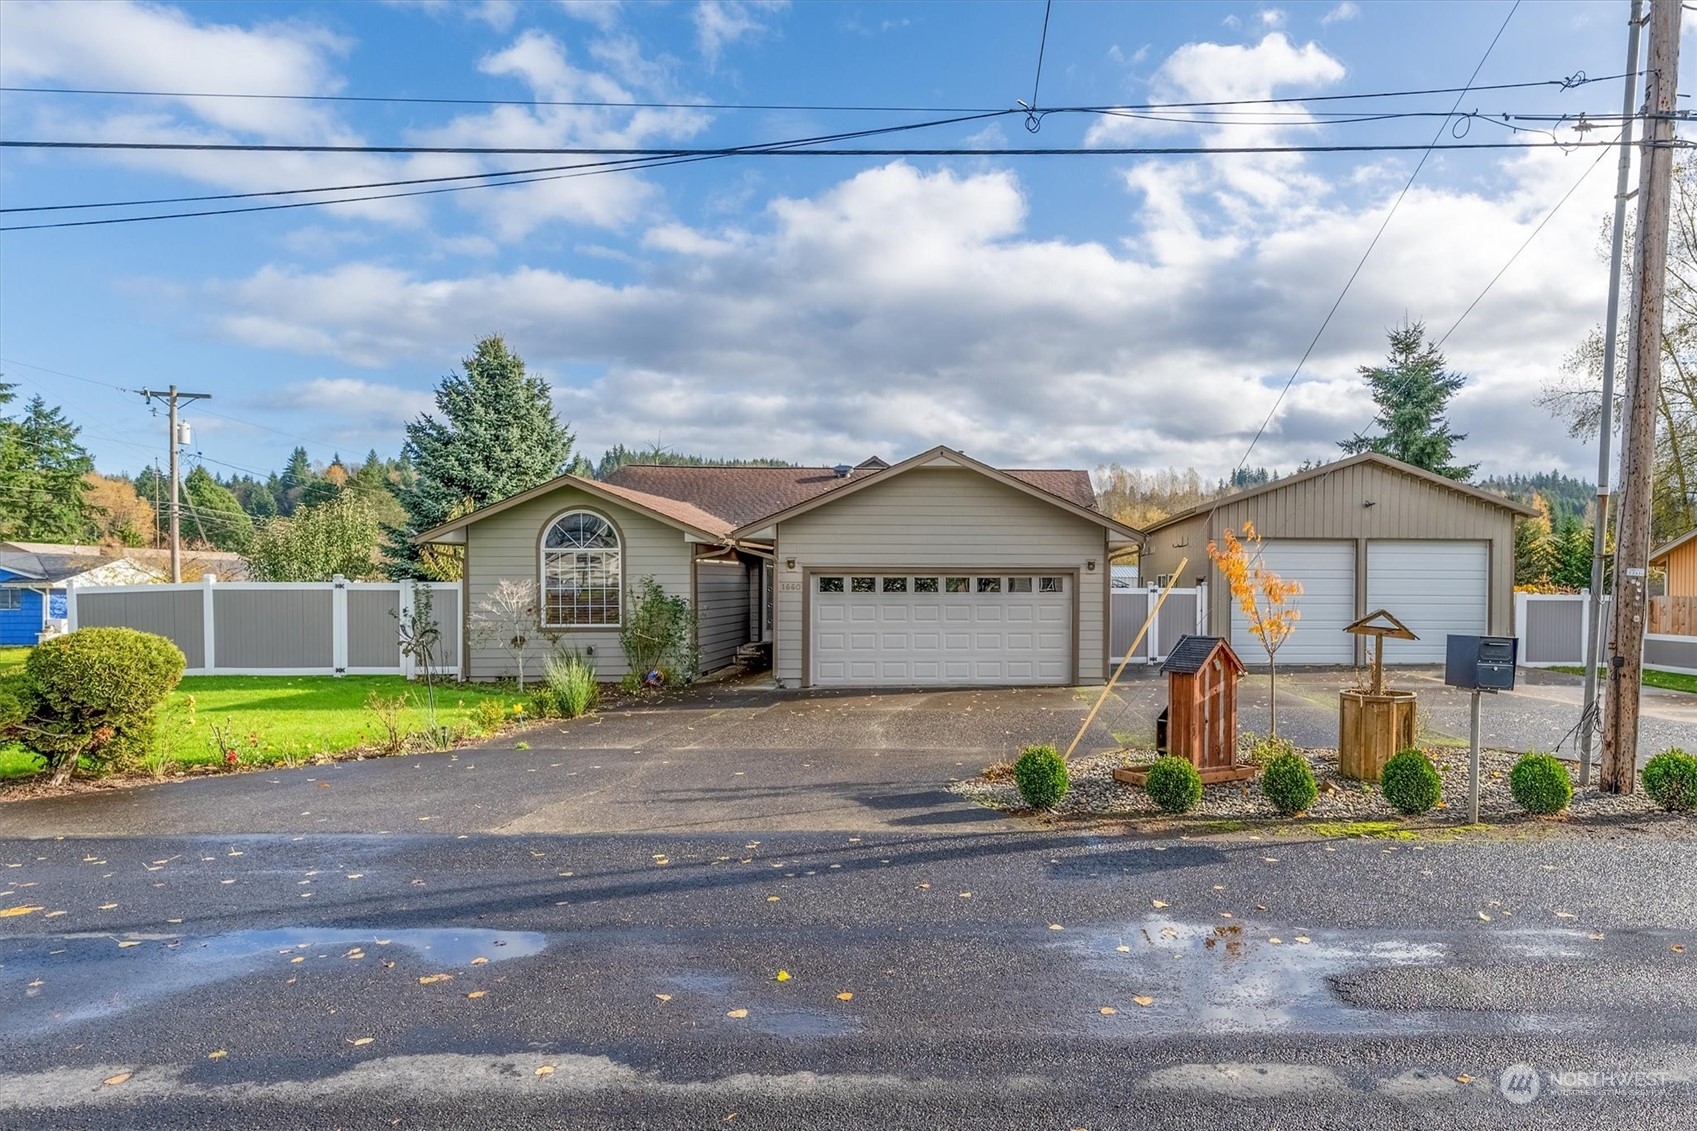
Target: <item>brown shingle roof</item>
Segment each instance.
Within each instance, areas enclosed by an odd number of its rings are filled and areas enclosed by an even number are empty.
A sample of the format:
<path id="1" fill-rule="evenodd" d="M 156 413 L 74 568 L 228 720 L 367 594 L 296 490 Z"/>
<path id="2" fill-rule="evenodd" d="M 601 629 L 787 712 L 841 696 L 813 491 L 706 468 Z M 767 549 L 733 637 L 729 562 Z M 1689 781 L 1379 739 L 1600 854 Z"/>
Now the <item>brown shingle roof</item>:
<path id="1" fill-rule="evenodd" d="M 879 472 L 858 470 L 849 478 L 838 477 L 830 467 L 710 467 L 627 464 L 602 481 L 604 485 L 677 500 L 740 527 L 806 502 L 851 482 L 859 482 Z M 1087 472 L 1075 470 L 1007 470 L 1005 474 L 1079 506 L 1095 509 L 1095 496 Z"/>
<path id="2" fill-rule="evenodd" d="M 613 496 L 630 501 L 716 536 L 722 537 L 729 534 L 735 525 L 725 519 L 702 510 L 689 502 L 638 490 L 610 482 L 599 482 L 598 486 Z"/>

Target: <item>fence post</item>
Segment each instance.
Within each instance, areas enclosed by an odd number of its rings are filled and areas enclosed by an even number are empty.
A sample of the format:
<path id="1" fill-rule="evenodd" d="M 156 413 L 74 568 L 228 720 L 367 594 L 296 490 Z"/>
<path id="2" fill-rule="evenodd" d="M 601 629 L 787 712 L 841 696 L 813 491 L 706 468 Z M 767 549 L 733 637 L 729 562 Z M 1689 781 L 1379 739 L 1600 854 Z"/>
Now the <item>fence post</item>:
<path id="1" fill-rule="evenodd" d="M 77 588 L 75 579 L 68 579 L 66 583 L 67 632 L 73 632 L 77 630 L 78 624 L 77 601 Z M 50 593 L 47 599 L 50 601 Z"/>
<path id="2" fill-rule="evenodd" d="M 206 573 L 202 578 L 203 673 L 210 674 L 216 669 L 215 644 L 215 633 L 214 588 L 216 584 L 216 574 Z"/>
<path id="3" fill-rule="evenodd" d="M 339 573 L 333 575 L 331 595 L 332 645 L 332 674 L 336 677 L 345 676 L 348 663 L 348 595 L 346 578 Z"/>
<path id="4" fill-rule="evenodd" d="M 1531 659 L 1527 654 L 1527 645 L 1529 641 L 1527 637 L 1529 594 L 1524 592 L 1513 592 L 1513 620 L 1510 628 L 1511 634 L 1521 638 L 1523 644 L 1516 650 L 1523 664 Z"/>
<path id="5" fill-rule="evenodd" d="M 1594 663 L 1595 651 L 1590 647 L 1589 622 L 1589 616 L 1582 616 L 1580 630 L 1580 655 L 1579 666 L 1583 669 Z M 1589 607 L 1590 592 L 1588 588 L 1581 590 L 1581 596 L 1584 602 L 1583 608 L 1588 611 Z"/>
<path id="6" fill-rule="evenodd" d="M 397 633 L 398 662 L 400 674 L 409 681 L 416 678 L 416 670 L 415 658 L 401 646 L 401 629 L 410 622 L 415 599 L 415 583 L 412 578 L 398 580 L 397 609 L 398 614 Z"/>
<path id="7" fill-rule="evenodd" d="M 1151 609 L 1145 643 L 1147 662 L 1152 664 L 1158 661 L 1160 649 L 1160 622 L 1161 608 L 1156 606 L 1156 601 L 1161 591 L 1159 588 L 1149 588 L 1146 607 Z"/>
<path id="8" fill-rule="evenodd" d="M 1211 635 L 1210 628 L 1211 619 L 1207 602 L 1208 596 L 1208 587 L 1206 581 L 1199 581 L 1195 588 L 1197 601 L 1196 610 L 1196 634 L 1205 636 Z"/>

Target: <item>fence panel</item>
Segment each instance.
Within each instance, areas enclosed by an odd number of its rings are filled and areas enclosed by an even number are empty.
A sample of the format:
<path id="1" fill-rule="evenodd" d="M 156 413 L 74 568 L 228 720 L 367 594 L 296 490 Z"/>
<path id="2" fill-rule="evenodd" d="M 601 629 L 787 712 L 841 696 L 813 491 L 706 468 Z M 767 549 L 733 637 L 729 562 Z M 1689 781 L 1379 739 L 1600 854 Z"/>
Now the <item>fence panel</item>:
<path id="1" fill-rule="evenodd" d="M 457 582 L 419 584 L 420 588 L 428 587 L 431 593 L 433 618 L 438 622 L 440 634 L 439 644 L 435 650 L 435 667 L 440 672 L 458 675 L 461 654 L 463 621 L 461 606 L 461 590 Z"/>
<path id="2" fill-rule="evenodd" d="M 1198 589 L 1175 589 L 1170 592 L 1161 608 L 1156 637 L 1156 659 L 1164 659 L 1182 636 L 1197 633 L 1198 629 L 1201 594 Z"/>
<path id="3" fill-rule="evenodd" d="M 1650 598 L 1647 632 L 1654 634 L 1697 637 L 1697 596 L 1662 596 Z"/>
<path id="4" fill-rule="evenodd" d="M 281 583 L 240 583 L 212 586 L 214 642 L 212 667 L 221 673 L 282 674 L 333 671 L 335 663 L 331 586 Z M 397 659 L 391 661 L 390 669 L 399 669 Z"/>
<path id="5" fill-rule="evenodd" d="M 1110 653 L 1113 663 L 1117 664 L 1123 659 L 1134 638 L 1146 619 L 1151 600 L 1148 591 L 1141 589 L 1110 589 Z M 1149 644 L 1147 639 L 1139 645 L 1138 659 L 1147 661 Z"/>
<path id="6" fill-rule="evenodd" d="M 1131 663 L 1158 663 L 1166 657 L 1181 636 L 1204 631 L 1200 621 L 1206 598 L 1204 588 L 1174 588 L 1160 607 L 1147 635 L 1132 658 Z M 1126 652 L 1159 597 L 1160 589 L 1120 589 L 1110 589 L 1110 654 L 1112 663 L 1117 664 L 1125 658 Z"/>
<path id="7" fill-rule="evenodd" d="M 83 590 L 71 587 L 67 611 L 69 627 L 128 627 L 163 636 L 173 641 L 183 652 L 190 670 L 205 667 L 204 588 L 199 586 L 178 587 L 142 586 Z"/>
<path id="8" fill-rule="evenodd" d="M 347 594 L 347 666 L 352 673 L 368 670 L 394 670 L 398 664 L 397 652 L 398 612 L 401 606 L 401 590 L 399 585 L 358 585 L 349 587 Z"/>
<path id="9" fill-rule="evenodd" d="M 1645 638 L 1644 655 L 1644 666 L 1679 673 L 1697 675 L 1697 636 L 1661 634 L 1647 634 Z"/>
<path id="10" fill-rule="evenodd" d="M 1517 607 L 1521 665 L 1526 666 L 1583 665 L 1587 624 L 1587 597 L 1579 595 L 1518 594 Z"/>

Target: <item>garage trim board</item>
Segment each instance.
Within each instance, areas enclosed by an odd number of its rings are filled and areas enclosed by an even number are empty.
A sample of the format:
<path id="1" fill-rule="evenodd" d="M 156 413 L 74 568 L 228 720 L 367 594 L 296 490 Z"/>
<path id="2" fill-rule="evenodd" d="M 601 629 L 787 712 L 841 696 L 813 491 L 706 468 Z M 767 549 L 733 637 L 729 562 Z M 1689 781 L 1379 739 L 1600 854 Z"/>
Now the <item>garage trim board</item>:
<path id="1" fill-rule="evenodd" d="M 944 686 L 1071 685 L 1079 672 L 1079 570 L 1053 567 L 885 567 L 811 566 L 802 575 L 803 667 L 808 686 Z"/>

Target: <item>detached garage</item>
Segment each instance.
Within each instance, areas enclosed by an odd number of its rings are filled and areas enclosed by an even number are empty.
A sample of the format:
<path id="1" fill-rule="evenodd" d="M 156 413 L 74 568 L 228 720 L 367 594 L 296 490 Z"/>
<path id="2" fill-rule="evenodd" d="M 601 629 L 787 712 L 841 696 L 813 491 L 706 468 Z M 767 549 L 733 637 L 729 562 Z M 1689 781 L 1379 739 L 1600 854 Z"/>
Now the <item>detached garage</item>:
<path id="1" fill-rule="evenodd" d="M 1511 634 L 1514 522 L 1534 512 L 1516 502 L 1369 452 L 1223 498 L 1155 523 L 1148 530 L 1144 572 L 1153 578 L 1172 574 L 1181 558 L 1189 558 L 1181 584 L 1207 583 L 1210 623 L 1227 626 L 1234 646 L 1247 663 L 1263 655 L 1207 553 L 1208 541 L 1251 521 L 1263 539 L 1264 566 L 1304 585 L 1297 628 L 1278 654 L 1280 663 L 1343 665 L 1366 663 L 1366 642 L 1341 631 L 1348 623 L 1376 609 L 1387 609 L 1421 637 L 1415 641 L 1388 640 L 1384 658 L 1391 664 L 1442 663 L 1448 633 Z"/>

